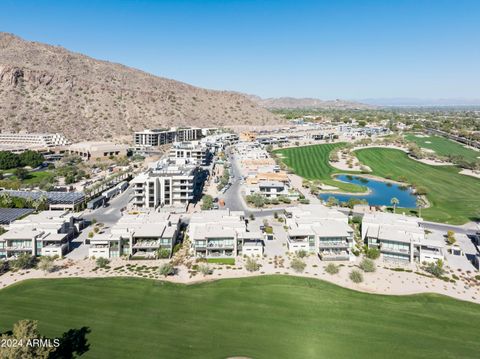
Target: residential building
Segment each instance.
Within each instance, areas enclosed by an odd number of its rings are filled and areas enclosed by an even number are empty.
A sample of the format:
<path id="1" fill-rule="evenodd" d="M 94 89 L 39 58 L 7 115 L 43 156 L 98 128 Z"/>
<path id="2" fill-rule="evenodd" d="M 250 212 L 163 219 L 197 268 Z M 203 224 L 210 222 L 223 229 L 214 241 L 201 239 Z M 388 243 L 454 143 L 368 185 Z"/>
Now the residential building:
<path id="1" fill-rule="evenodd" d="M 75 237 L 84 226 L 83 220 L 75 217 L 72 213 L 65 211 L 44 211 L 37 214 L 30 215 L 22 219 L 16 220 L 7 227 L 8 231 L 0 236 L 0 258 L 9 258 L 16 257 L 23 253 L 27 253 L 33 256 L 56 256 L 61 257 L 69 251 L 69 246 L 71 239 Z"/>
<path id="2" fill-rule="evenodd" d="M 189 222 L 188 235 L 191 242 L 193 254 L 197 257 L 206 258 L 225 258 L 234 257 L 240 255 L 263 255 L 263 235 L 259 232 L 247 232 L 247 228 L 243 211 L 232 211 L 228 210 L 218 210 L 197 212 L 192 214 Z"/>
<path id="3" fill-rule="evenodd" d="M 134 135 L 134 144 L 138 146 L 151 146 L 153 147 L 176 142 L 193 141 L 198 140 L 203 137 L 202 129 L 193 127 L 191 128 L 172 128 L 168 129 L 164 128 L 158 129 L 148 129 L 143 131 L 135 132 Z"/>
<path id="4" fill-rule="evenodd" d="M 301 250 L 316 254 L 323 260 L 353 260 L 352 249 L 354 245 L 353 230 L 348 224 L 348 216 L 334 209 L 329 208 L 322 205 L 315 205 L 302 205 L 286 209 L 285 212 L 287 231 L 287 244 L 289 251 L 295 252 Z"/>
<path id="5" fill-rule="evenodd" d="M 98 257 L 109 258 L 124 256 L 128 256 L 138 259 L 153 259 L 159 257 L 159 250 L 164 249 L 171 255 L 174 246 L 177 239 L 180 227 L 180 216 L 166 212 L 156 212 L 152 211 L 132 214 L 126 213 L 122 217 L 111 229 L 110 234 L 104 234 L 96 235 L 90 240 L 89 257 L 100 258 Z"/>
<path id="6" fill-rule="evenodd" d="M 431 262 L 444 258 L 443 252 L 445 245 L 445 241 L 426 234 L 424 229 L 420 227 L 421 218 L 390 213 L 378 212 L 364 214 L 362 222 L 362 238 L 370 248 L 378 248 L 384 259 L 389 260 L 411 262 Z"/>
<path id="7" fill-rule="evenodd" d="M 203 166 L 207 166 L 209 163 L 211 158 L 210 153 L 206 145 L 202 144 L 198 141 L 192 141 L 188 142 L 175 142 L 169 152 L 169 157 L 173 159 L 191 159 L 195 160 L 198 165 Z"/>
<path id="8" fill-rule="evenodd" d="M 146 172 L 139 175 L 131 181 L 134 191 L 132 204 L 137 207 L 146 208 L 154 208 L 166 206 L 181 206 L 185 207 L 200 196 L 205 176 L 205 171 L 198 167 L 195 160 L 191 159 L 178 159 L 164 158 L 158 162 Z"/>

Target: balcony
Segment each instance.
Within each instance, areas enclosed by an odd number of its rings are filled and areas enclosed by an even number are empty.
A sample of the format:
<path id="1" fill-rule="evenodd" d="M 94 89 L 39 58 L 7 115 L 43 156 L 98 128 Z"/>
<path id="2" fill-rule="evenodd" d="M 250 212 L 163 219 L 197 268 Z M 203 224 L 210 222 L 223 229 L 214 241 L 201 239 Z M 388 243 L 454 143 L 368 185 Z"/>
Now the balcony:
<path id="1" fill-rule="evenodd" d="M 133 246 L 134 249 L 145 248 L 158 248 L 160 245 L 160 241 L 137 241 Z"/>
<path id="2" fill-rule="evenodd" d="M 344 241 L 332 242 L 334 241 L 324 242 L 320 241 L 319 244 L 319 248 L 348 248 L 349 246 L 348 242 Z"/>
<path id="3" fill-rule="evenodd" d="M 408 248 L 395 248 L 383 246 L 380 247 L 381 252 L 395 253 L 404 254 L 410 254 L 410 249 Z"/>

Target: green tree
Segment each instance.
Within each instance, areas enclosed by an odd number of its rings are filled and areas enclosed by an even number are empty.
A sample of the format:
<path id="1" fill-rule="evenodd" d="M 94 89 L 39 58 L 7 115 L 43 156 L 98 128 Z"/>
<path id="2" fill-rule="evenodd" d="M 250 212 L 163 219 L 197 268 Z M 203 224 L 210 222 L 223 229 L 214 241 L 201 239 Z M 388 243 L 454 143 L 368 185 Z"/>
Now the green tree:
<path id="1" fill-rule="evenodd" d="M 19 167 L 14 171 L 14 175 L 20 180 L 23 180 L 27 178 L 29 173 L 26 169 Z"/>
<path id="2" fill-rule="evenodd" d="M 202 199 L 202 203 L 201 208 L 203 210 L 209 210 L 213 208 L 213 200 L 212 196 L 208 195 L 203 195 Z"/>
<path id="3" fill-rule="evenodd" d="M 16 259 L 12 261 L 12 267 L 16 269 L 29 269 L 34 268 L 37 262 L 37 261 L 36 257 L 26 253 L 24 253 L 19 255 Z"/>
<path id="4" fill-rule="evenodd" d="M 10 169 L 19 167 L 21 164 L 19 157 L 19 156 L 11 152 L 7 151 L 0 151 L 0 170 Z"/>
<path id="5" fill-rule="evenodd" d="M 44 161 L 44 156 L 40 153 L 33 151 L 28 150 L 24 152 L 19 155 L 20 164 L 23 166 L 29 166 L 33 168 L 35 168 L 41 165 Z"/>
<path id="6" fill-rule="evenodd" d="M 10 346 L 2 346 L 0 353 L 0 359 L 46 359 L 57 349 L 53 346 L 33 345 L 14 345 Z M 24 319 L 14 324 L 12 334 L 3 334 L 0 339 L 2 343 L 11 340 L 16 340 L 17 342 L 21 340 L 25 343 L 29 340 L 36 339 L 46 339 L 38 332 L 38 322 Z"/>

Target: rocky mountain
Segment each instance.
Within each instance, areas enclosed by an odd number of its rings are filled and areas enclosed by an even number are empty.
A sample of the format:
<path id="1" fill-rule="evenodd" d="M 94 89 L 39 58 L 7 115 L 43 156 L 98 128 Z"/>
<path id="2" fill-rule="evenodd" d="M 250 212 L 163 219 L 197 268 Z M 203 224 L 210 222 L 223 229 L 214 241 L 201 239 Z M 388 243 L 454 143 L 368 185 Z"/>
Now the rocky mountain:
<path id="1" fill-rule="evenodd" d="M 169 126 L 187 126 L 260 125 L 273 124 L 280 120 L 246 96 L 234 92 L 207 90 L 176 81 L 156 76 L 118 64 L 98 60 L 69 51 L 61 47 L 26 41 L 14 35 L 0 32 L 0 123 L 2 131 L 62 132 L 71 140 L 118 138 L 131 135 L 132 131 Z"/>
<path id="2" fill-rule="evenodd" d="M 263 99 L 257 96 L 248 96 L 261 107 L 269 109 L 373 109 L 375 106 L 357 102 L 335 99 L 337 100 L 323 100 L 312 98 L 297 98 L 289 97 L 271 98 Z"/>

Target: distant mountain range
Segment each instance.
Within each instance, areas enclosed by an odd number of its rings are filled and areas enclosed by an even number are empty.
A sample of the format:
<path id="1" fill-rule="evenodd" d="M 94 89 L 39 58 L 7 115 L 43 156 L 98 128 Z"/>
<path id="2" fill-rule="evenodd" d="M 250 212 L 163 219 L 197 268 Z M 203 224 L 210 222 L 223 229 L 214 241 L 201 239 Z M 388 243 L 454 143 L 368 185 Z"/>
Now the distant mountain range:
<path id="1" fill-rule="evenodd" d="M 2 131 L 62 132 L 71 140 L 116 138 L 131 135 L 133 131 L 149 128 L 172 126 L 194 126 L 205 127 L 218 126 L 275 124 L 281 120 L 246 96 L 235 92 L 207 90 L 184 83 L 156 76 L 118 64 L 98 60 L 69 51 L 61 47 L 26 41 L 14 35 L 0 32 L 0 127 Z"/>
<path id="2" fill-rule="evenodd" d="M 264 99 L 260 97 L 252 95 L 246 95 L 253 101 L 263 108 L 272 109 L 371 109 L 377 107 L 372 105 L 358 102 L 337 99 L 335 100 L 324 100 L 313 98 L 296 98 L 290 97 L 268 98 Z"/>
<path id="3" fill-rule="evenodd" d="M 361 100 L 362 103 L 364 103 L 376 106 L 389 107 L 424 107 L 447 106 L 451 107 L 458 106 L 471 106 L 473 107 L 480 106 L 480 99 L 457 98 L 441 99 L 432 99 L 410 98 L 371 98 Z"/>

